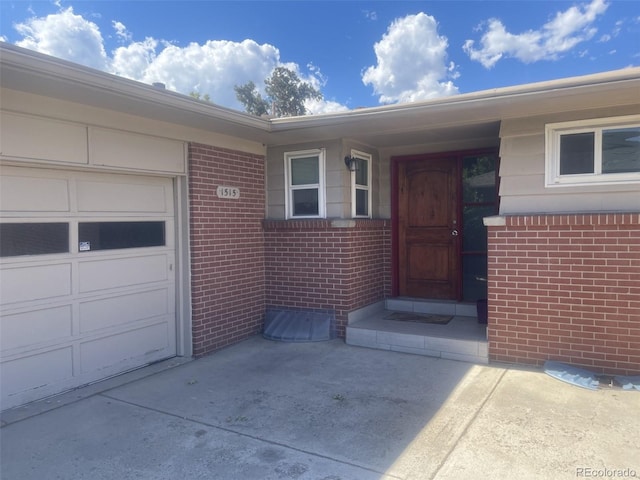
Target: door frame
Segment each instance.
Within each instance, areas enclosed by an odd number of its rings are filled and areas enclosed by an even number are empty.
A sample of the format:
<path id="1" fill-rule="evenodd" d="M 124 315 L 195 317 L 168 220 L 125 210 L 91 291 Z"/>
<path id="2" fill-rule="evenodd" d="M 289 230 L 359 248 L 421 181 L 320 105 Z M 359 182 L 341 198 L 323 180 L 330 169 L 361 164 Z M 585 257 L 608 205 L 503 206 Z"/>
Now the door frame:
<path id="1" fill-rule="evenodd" d="M 498 146 L 494 147 L 418 154 L 395 156 L 391 156 L 390 160 L 391 172 L 391 224 L 392 228 L 391 249 L 391 294 L 393 298 L 399 296 L 399 223 L 399 164 L 403 162 L 409 162 L 421 160 L 449 159 L 458 163 L 458 176 L 456 180 L 458 197 L 457 202 L 458 211 L 457 215 L 460 220 L 460 228 L 462 228 L 463 199 L 462 178 L 462 161 L 465 156 L 488 154 L 496 154 L 496 191 L 499 192 L 499 169 L 500 159 Z M 463 290 L 462 259 L 462 242 L 460 242 L 457 251 L 459 257 L 457 277 L 457 297 L 455 301 L 462 301 Z"/>

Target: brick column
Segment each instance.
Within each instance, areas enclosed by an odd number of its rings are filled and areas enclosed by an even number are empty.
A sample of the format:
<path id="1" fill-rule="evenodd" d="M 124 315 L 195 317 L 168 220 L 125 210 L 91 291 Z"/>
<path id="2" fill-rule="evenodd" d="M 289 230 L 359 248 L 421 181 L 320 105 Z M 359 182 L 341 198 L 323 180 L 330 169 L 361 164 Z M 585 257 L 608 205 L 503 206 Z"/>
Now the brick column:
<path id="1" fill-rule="evenodd" d="M 558 360 L 605 373 L 640 374 L 640 213 L 627 214 L 539 215 L 495 217 L 487 219 L 489 246 L 488 273 L 489 327 L 489 360 L 539 365 L 548 359 Z"/>
<path id="2" fill-rule="evenodd" d="M 261 330 L 264 316 L 264 250 L 262 224 L 265 209 L 264 166 L 265 161 L 263 156 L 192 143 L 189 147 L 189 195 L 193 347 L 194 355 L 202 355 L 224 346 L 240 341 Z M 218 198 L 216 191 L 218 186 L 238 187 L 240 195 L 238 199 Z"/>

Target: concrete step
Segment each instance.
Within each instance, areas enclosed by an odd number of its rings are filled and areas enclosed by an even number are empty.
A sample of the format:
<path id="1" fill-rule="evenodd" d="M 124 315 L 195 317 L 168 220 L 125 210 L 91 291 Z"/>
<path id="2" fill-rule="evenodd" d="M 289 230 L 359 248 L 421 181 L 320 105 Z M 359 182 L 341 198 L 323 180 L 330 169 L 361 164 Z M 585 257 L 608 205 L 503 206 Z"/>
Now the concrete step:
<path id="1" fill-rule="evenodd" d="M 390 298 L 385 300 L 385 310 L 402 312 L 425 313 L 469 317 L 477 317 L 477 308 L 476 303 L 470 302 L 465 302 L 461 303 L 453 301 L 431 300 L 417 299 L 405 297 Z"/>
<path id="2" fill-rule="evenodd" d="M 346 343 L 350 345 L 422 355 L 481 364 L 488 364 L 488 345 L 485 326 L 477 323 L 476 304 L 459 304 L 455 302 L 428 301 L 402 298 L 388 299 L 377 308 L 369 307 L 351 315 L 346 331 Z M 409 312 L 427 314 L 450 315 L 454 318 L 445 325 L 390 320 L 386 318 L 393 312 Z"/>

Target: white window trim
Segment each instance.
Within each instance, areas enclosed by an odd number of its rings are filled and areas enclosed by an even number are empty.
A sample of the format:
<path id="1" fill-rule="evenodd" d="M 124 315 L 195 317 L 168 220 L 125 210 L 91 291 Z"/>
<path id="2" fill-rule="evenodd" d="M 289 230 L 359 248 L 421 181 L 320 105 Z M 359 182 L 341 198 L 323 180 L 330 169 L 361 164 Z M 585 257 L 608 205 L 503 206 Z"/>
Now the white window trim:
<path id="1" fill-rule="evenodd" d="M 368 165 L 367 172 L 367 186 L 356 185 L 356 171 L 351 172 L 351 214 L 352 218 L 372 218 L 372 206 L 371 202 L 372 194 L 371 184 L 372 180 L 372 155 L 367 153 L 356 150 L 351 150 L 351 157 L 352 157 L 367 161 Z M 356 189 L 367 190 L 368 214 L 366 215 L 356 215 Z"/>
<path id="2" fill-rule="evenodd" d="M 614 117 L 548 124 L 545 127 L 545 187 L 552 187 L 640 183 L 640 172 L 634 172 L 602 174 L 602 131 L 611 128 L 626 128 L 640 126 L 640 115 Z M 595 132 L 595 158 L 594 173 L 562 175 L 560 173 L 560 138 L 562 134 Z"/>
<path id="3" fill-rule="evenodd" d="M 325 218 L 326 214 L 325 171 L 325 148 L 300 151 L 286 152 L 284 156 L 285 184 L 285 211 L 286 219 L 321 218 Z M 319 184 L 291 185 L 291 159 L 309 157 L 311 156 L 318 156 L 319 180 Z M 293 216 L 293 191 L 298 189 L 311 188 L 314 187 L 318 188 L 318 215 L 309 215 L 305 216 L 299 215 Z"/>

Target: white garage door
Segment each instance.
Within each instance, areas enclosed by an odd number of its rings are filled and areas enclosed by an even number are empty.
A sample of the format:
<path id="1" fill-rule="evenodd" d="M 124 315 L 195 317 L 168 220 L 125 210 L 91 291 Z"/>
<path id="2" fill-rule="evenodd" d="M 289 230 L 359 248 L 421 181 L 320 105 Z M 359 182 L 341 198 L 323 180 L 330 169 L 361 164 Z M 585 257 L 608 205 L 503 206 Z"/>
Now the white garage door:
<path id="1" fill-rule="evenodd" d="M 0 179 L 0 256 L 0 299 L 1 381 L 2 409 L 22 404 L 120 373 L 176 354 L 175 261 L 175 228 L 173 182 L 168 178 L 61 171 L 31 168 L 3 167 Z"/>

